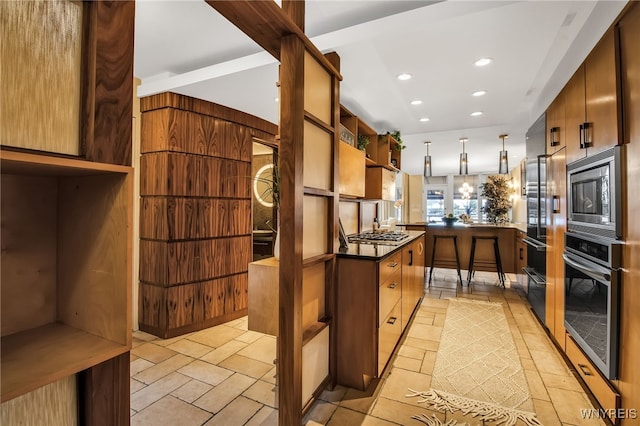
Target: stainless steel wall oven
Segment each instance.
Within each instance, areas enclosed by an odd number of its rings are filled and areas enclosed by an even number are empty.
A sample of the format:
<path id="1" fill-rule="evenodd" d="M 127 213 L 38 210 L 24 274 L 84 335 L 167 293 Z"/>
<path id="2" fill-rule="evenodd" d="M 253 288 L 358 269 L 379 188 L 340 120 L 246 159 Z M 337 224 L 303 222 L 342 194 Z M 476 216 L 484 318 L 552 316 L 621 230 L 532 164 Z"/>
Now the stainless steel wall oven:
<path id="1" fill-rule="evenodd" d="M 563 255 L 565 267 L 565 327 L 572 337 L 607 379 L 616 379 L 618 363 L 619 293 L 621 276 L 621 256 L 623 243 L 619 241 L 570 232 L 565 233 L 565 251 Z"/>

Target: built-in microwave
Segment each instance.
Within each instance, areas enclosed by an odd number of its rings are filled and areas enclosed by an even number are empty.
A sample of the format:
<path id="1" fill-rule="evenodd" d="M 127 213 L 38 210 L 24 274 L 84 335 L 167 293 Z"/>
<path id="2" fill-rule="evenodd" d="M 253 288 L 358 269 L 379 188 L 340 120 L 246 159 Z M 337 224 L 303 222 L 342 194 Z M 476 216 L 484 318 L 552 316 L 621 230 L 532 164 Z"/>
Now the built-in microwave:
<path id="1" fill-rule="evenodd" d="M 594 155 L 583 158 L 567 165 L 567 209 L 568 215 L 567 230 L 585 233 L 613 239 L 622 239 L 622 183 L 621 179 L 623 147 L 617 146 Z"/>

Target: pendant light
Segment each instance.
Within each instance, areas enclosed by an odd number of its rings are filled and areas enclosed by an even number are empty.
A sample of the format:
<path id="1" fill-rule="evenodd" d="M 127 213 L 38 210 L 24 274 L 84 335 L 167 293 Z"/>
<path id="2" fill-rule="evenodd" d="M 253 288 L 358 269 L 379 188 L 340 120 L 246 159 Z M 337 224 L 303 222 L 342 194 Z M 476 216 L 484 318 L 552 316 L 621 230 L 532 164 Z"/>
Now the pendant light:
<path id="1" fill-rule="evenodd" d="M 499 174 L 508 174 L 509 172 L 508 161 L 508 154 L 506 150 L 505 149 L 505 139 L 508 138 L 508 134 L 502 134 L 498 137 L 502 139 L 502 150 L 500 151 L 499 166 Z"/>
<path id="2" fill-rule="evenodd" d="M 468 162 L 467 155 L 465 151 L 465 145 L 468 139 L 466 138 L 460 138 L 460 142 L 462 143 L 462 152 L 460 155 L 459 174 L 462 175 L 467 175 L 468 173 Z"/>
<path id="3" fill-rule="evenodd" d="M 429 153 L 429 147 L 431 143 L 430 141 L 423 142 L 426 147 L 426 154 L 424 158 L 424 171 L 423 173 L 425 178 L 427 177 L 431 177 L 432 175 L 432 166 L 431 157 Z"/>

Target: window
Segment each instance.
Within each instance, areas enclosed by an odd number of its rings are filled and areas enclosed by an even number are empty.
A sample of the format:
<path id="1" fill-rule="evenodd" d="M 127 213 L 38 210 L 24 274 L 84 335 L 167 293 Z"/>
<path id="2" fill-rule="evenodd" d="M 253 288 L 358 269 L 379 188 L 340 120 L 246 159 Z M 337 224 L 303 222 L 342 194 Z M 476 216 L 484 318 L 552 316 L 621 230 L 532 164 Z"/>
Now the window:
<path id="1" fill-rule="evenodd" d="M 463 214 L 468 215 L 472 220 L 477 221 L 479 220 L 478 209 L 478 180 L 477 176 L 463 175 L 465 176 L 454 176 L 453 207 L 453 212 L 454 216 L 458 217 Z"/>
<path id="2" fill-rule="evenodd" d="M 446 187 L 441 188 L 433 188 L 427 189 L 427 197 L 426 206 L 427 218 L 427 222 L 441 222 L 441 218 L 445 215 L 445 203 Z"/>

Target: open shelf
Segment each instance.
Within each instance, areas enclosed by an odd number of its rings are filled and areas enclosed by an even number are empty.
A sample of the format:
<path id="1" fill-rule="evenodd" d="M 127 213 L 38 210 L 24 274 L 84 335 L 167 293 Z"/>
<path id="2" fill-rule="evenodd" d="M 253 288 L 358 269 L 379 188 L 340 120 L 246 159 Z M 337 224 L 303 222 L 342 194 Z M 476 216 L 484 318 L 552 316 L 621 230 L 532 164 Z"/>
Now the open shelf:
<path id="1" fill-rule="evenodd" d="M 130 167 L 2 149 L 0 153 L 1 181 L 2 256 L 0 260 L 1 318 L 1 338 L 2 398 L 3 402 L 127 352 L 131 346 L 131 291 L 132 213 L 133 175 Z"/>
<path id="2" fill-rule="evenodd" d="M 81 330 L 59 323 L 54 323 L 2 337 L 2 359 L 1 363 L 2 377 L 2 402 L 12 399 L 62 378 L 79 372 L 128 351 L 129 345 L 116 343 Z"/>

